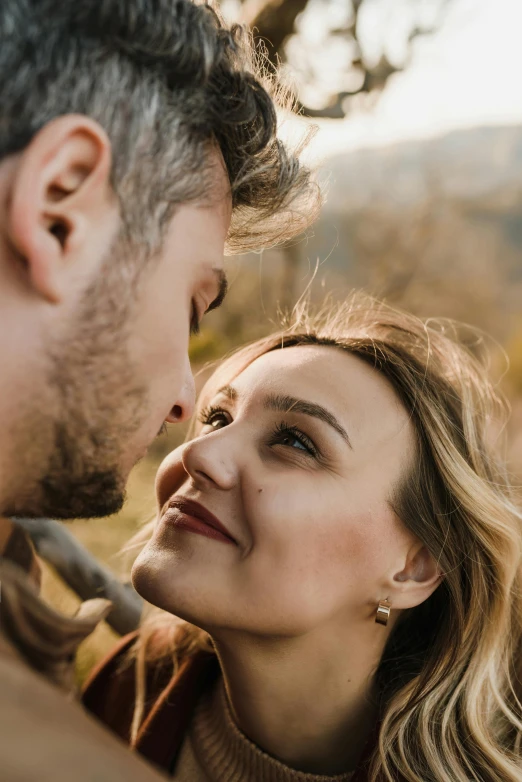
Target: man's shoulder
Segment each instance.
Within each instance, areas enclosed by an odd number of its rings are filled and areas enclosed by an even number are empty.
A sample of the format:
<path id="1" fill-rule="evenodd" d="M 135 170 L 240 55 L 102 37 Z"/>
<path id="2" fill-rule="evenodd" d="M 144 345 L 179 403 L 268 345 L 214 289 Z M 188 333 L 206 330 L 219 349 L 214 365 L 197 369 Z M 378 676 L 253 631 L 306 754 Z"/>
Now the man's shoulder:
<path id="1" fill-rule="evenodd" d="M 12 782 L 90 782 L 154 782 L 162 777 L 129 751 L 89 715 L 63 689 L 72 678 L 74 653 L 79 642 L 90 633 L 107 609 L 107 601 L 94 601 L 95 612 L 85 611 L 75 618 L 63 617 L 39 599 L 36 583 L 30 578 L 30 558 L 26 560 L 29 570 L 19 558 L 24 554 L 21 536 L 4 535 L 4 545 L 0 562 L 1 597 L 0 602 L 0 779 Z M 54 683 L 37 671 L 52 675 Z"/>
<path id="2" fill-rule="evenodd" d="M 74 701 L 68 698 L 55 686 L 31 669 L 14 653 L 10 653 L 8 644 L 0 637 L 0 761 L 1 777 L 12 782 L 32 782 L 69 782 L 73 779 L 77 782 L 153 782 L 162 778 L 102 727 Z"/>

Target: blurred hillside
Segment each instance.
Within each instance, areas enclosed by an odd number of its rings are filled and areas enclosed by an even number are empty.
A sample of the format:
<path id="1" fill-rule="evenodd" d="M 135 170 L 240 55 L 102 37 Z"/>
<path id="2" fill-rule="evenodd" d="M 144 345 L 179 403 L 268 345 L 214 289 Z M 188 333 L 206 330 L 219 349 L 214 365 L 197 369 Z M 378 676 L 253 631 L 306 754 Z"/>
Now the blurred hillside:
<path id="1" fill-rule="evenodd" d="M 292 274 L 287 270 L 284 297 L 295 298 L 307 270 L 319 262 L 319 277 L 324 288 L 362 287 L 423 314 L 439 314 L 469 320 L 502 337 L 513 328 L 512 318 L 520 309 L 522 270 L 522 127 L 493 128 L 487 127 L 456 131 L 435 139 L 407 142 L 385 148 L 356 151 L 327 161 L 323 170 L 328 180 L 328 200 L 311 236 L 299 244 L 285 260 L 280 253 L 264 253 L 264 269 L 277 277 L 279 264 L 294 268 Z M 289 279 L 294 287 L 289 297 L 287 285 Z"/>
<path id="2" fill-rule="evenodd" d="M 487 127 L 456 131 L 435 139 L 400 144 L 387 148 L 362 151 L 328 161 L 332 174 L 329 200 L 309 247 L 310 256 L 322 258 L 329 256 L 328 268 L 349 277 L 354 285 L 368 286 L 375 292 L 425 314 L 440 314 L 470 320 L 502 337 L 513 327 L 510 316 L 519 311 L 522 275 L 522 127 L 497 128 Z M 332 247 L 332 236 L 338 231 L 338 245 Z"/>
<path id="3" fill-rule="evenodd" d="M 234 262 L 233 283 L 227 307 L 209 318 L 205 339 L 195 346 L 197 358 L 214 357 L 222 349 L 267 329 L 270 317 L 275 323 L 278 305 L 290 309 L 306 287 L 317 265 L 317 273 L 311 292 L 316 300 L 329 291 L 343 295 L 350 289 L 359 287 L 424 316 L 444 316 L 464 320 L 489 332 L 506 345 L 519 335 L 522 294 L 522 127 L 487 127 L 451 132 L 439 138 L 404 143 L 378 149 L 359 150 L 324 162 L 322 174 L 327 183 L 328 197 L 320 217 L 309 236 L 289 247 L 246 257 Z"/>

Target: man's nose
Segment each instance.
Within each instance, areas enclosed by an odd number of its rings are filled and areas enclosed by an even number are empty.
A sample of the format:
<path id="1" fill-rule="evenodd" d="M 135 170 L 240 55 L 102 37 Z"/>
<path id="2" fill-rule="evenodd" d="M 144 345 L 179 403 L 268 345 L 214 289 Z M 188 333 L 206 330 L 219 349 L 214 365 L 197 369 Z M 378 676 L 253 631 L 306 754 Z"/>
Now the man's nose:
<path id="1" fill-rule="evenodd" d="M 170 423 L 181 423 L 190 419 L 194 413 L 195 405 L 195 384 L 190 365 L 188 365 L 185 374 L 185 378 L 183 384 L 175 402 L 171 409 L 166 421 Z"/>

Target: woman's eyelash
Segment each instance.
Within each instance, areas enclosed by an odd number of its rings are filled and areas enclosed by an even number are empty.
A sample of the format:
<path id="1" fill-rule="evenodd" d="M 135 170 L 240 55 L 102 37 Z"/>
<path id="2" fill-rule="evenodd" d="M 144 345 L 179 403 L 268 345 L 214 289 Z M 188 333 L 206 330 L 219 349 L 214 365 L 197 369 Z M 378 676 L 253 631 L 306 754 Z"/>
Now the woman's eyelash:
<path id="1" fill-rule="evenodd" d="M 209 425 L 219 416 L 226 418 L 226 412 L 221 407 L 211 405 L 199 411 L 198 420 L 202 425 Z"/>
<path id="2" fill-rule="evenodd" d="M 276 442 L 282 438 L 282 437 L 289 436 L 298 441 L 306 450 L 310 455 L 316 457 L 319 455 L 319 451 L 311 439 L 303 432 L 296 427 L 287 425 L 284 421 L 276 425 L 271 438 Z"/>

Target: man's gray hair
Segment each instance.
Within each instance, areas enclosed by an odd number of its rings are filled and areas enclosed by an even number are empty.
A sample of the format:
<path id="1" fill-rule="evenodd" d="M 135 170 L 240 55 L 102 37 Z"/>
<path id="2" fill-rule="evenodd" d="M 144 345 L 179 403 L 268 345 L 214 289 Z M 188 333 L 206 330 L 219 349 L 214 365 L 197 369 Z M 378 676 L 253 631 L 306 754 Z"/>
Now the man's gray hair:
<path id="1" fill-rule="evenodd" d="M 61 115 L 80 112 L 99 122 L 111 139 L 113 159 L 112 184 L 118 196 L 128 239 L 156 246 L 176 204 L 201 199 L 208 190 L 212 173 L 212 149 L 220 149 L 231 186 L 233 217 L 229 248 L 239 251 L 284 241 L 304 228 L 315 215 L 319 200 L 308 170 L 300 164 L 297 151 L 292 153 L 278 140 L 275 105 L 277 92 L 258 64 L 248 35 L 239 26 L 227 29 L 217 12 L 208 6 L 185 0 L 0 0 L 0 159 L 21 151 L 47 122 Z"/>

